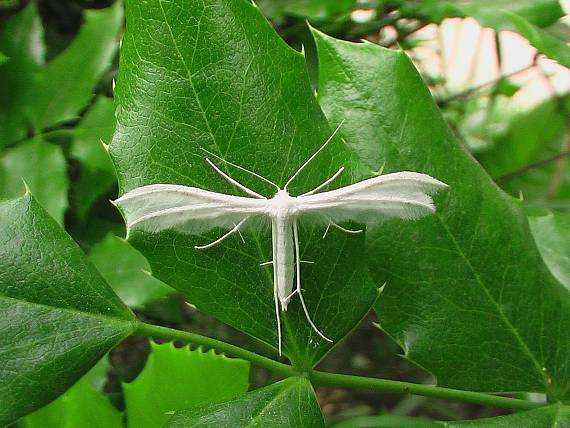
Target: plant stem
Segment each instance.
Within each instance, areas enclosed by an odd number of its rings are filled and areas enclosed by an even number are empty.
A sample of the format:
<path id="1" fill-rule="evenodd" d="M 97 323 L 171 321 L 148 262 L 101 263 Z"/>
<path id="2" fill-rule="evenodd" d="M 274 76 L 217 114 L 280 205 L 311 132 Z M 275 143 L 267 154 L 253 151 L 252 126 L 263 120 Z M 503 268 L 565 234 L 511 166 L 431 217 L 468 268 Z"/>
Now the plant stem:
<path id="1" fill-rule="evenodd" d="M 309 379 L 316 384 L 361 389 L 369 389 L 383 392 L 401 394 L 414 394 L 429 397 L 460 401 L 489 406 L 519 410 L 528 410 L 544 406 L 545 404 L 518 399 L 499 396 L 483 393 L 461 390 L 440 387 L 406 382 L 348 375 L 315 371 L 309 372 Z"/>
<path id="2" fill-rule="evenodd" d="M 518 410 L 528 410 L 544 406 L 545 404 L 488 394 L 440 387 L 406 382 L 356 376 L 317 371 L 299 372 L 292 367 L 231 344 L 204 336 L 184 331 L 144 323 L 139 321 L 135 333 L 149 337 L 160 337 L 173 340 L 179 340 L 212 348 L 249 361 L 254 364 L 284 376 L 307 376 L 314 384 L 360 389 L 368 389 L 381 392 L 401 394 L 414 394 L 429 397 L 445 399 Z"/>
<path id="3" fill-rule="evenodd" d="M 149 337 L 159 337 L 201 345 L 218 350 L 249 361 L 254 364 L 266 368 L 272 372 L 286 376 L 293 376 L 299 373 L 294 368 L 290 366 L 271 359 L 228 343 L 204 336 L 180 330 L 159 326 L 149 324 L 139 321 L 135 333 Z"/>

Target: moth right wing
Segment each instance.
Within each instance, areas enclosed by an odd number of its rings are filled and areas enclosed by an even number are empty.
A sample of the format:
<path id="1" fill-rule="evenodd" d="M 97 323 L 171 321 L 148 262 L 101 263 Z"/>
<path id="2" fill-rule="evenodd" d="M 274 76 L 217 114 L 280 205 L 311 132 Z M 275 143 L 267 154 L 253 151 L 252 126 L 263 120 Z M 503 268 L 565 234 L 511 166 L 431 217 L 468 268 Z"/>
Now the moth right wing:
<path id="1" fill-rule="evenodd" d="M 302 213 L 315 214 L 325 222 L 339 222 L 352 220 L 373 226 L 388 218 L 416 219 L 433 213 L 436 209 L 430 196 L 439 190 L 448 187 L 445 183 L 425 174 L 404 171 L 374 177 L 334 190 L 299 197 L 299 206 Z"/>
<path id="2" fill-rule="evenodd" d="M 156 184 L 139 187 L 129 192 L 113 202 L 121 209 L 127 225 L 127 232 L 134 229 L 156 232 L 168 229 L 188 234 L 197 234 L 208 231 L 214 228 L 231 228 L 242 221 L 261 216 L 265 212 L 266 200 L 222 194 L 188 186 L 165 184 Z"/>

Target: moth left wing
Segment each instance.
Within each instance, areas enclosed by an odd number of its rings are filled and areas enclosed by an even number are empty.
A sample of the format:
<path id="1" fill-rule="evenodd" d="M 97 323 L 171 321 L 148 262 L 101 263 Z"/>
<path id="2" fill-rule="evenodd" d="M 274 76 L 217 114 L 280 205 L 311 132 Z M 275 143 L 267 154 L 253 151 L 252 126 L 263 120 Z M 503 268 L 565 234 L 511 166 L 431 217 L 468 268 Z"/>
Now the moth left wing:
<path id="1" fill-rule="evenodd" d="M 206 232 L 216 227 L 225 228 L 230 228 L 243 221 L 263 214 L 267 200 L 222 194 L 188 186 L 165 184 L 156 184 L 135 188 L 113 202 L 121 209 L 127 225 L 127 230 L 140 229 L 152 232 L 157 232 L 167 229 L 172 229 L 189 234 Z"/>
<path id="2" fill-rule="evenodd" d="M 447 188 L 446 184 L 428 175 L 414 172 L 400 172 L 373 177 L 335 190 L 298 197 L 298 206 L 301 213 L 316 214 L 333 223 L 352 220 L 372 226 L 387 218 L 415 219 L 434 213 L 435 209 L 431 196 L 440 189 Z"/>

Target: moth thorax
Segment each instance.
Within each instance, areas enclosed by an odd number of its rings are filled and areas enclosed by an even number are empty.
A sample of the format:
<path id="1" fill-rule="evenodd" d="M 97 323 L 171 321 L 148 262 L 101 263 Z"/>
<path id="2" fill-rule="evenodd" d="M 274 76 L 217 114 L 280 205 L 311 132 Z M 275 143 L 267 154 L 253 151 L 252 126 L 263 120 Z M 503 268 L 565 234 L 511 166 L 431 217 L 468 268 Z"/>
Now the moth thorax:
<path id="1" fill-rule="evenodd" d="M 295 197 L 291 197 L 286 190 L 280 189 L 273 198 L 268 201 L 268 214 L 275 218 L 287 219 L 292 217 L 296 213 L 297 209 L 297 201 Z"/>

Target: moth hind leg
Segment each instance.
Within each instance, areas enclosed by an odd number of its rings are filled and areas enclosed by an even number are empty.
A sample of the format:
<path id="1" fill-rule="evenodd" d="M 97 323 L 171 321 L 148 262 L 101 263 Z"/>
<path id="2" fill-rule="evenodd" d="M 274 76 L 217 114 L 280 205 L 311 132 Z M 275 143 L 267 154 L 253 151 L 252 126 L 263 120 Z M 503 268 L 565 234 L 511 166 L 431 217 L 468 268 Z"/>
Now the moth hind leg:
<path id="1" fill-rule="evenodd" d="M 193 247 L 198 250 L 203 250 L 211 248 L 219 244 L 229 237 L 235 233 L 239 234 L 244 242 L 243 237 L 240 232 L 239 229 L 243 223 L 247 220 L 247 217 L 238 223 L 231 229 L 226 233 L 220 237 L 213 241 L 207 244 L 203 245 L 197 245 Z"/>
<path id="2" fill-rule="evenodd" d="M 296 293 L 299 297 L 305 316 L 308 322 L 312 328 L 320 337 L 329 342 L 332 343 L 333 341 L 323 334 L 316 326 L 312 320 L 302 294 L 302 291 L 300 277 L 300 256 L 297 223 L 294 221 L 293 226 L 295 249 L 296 269 L 296 288 L 290 296 Z"/>

